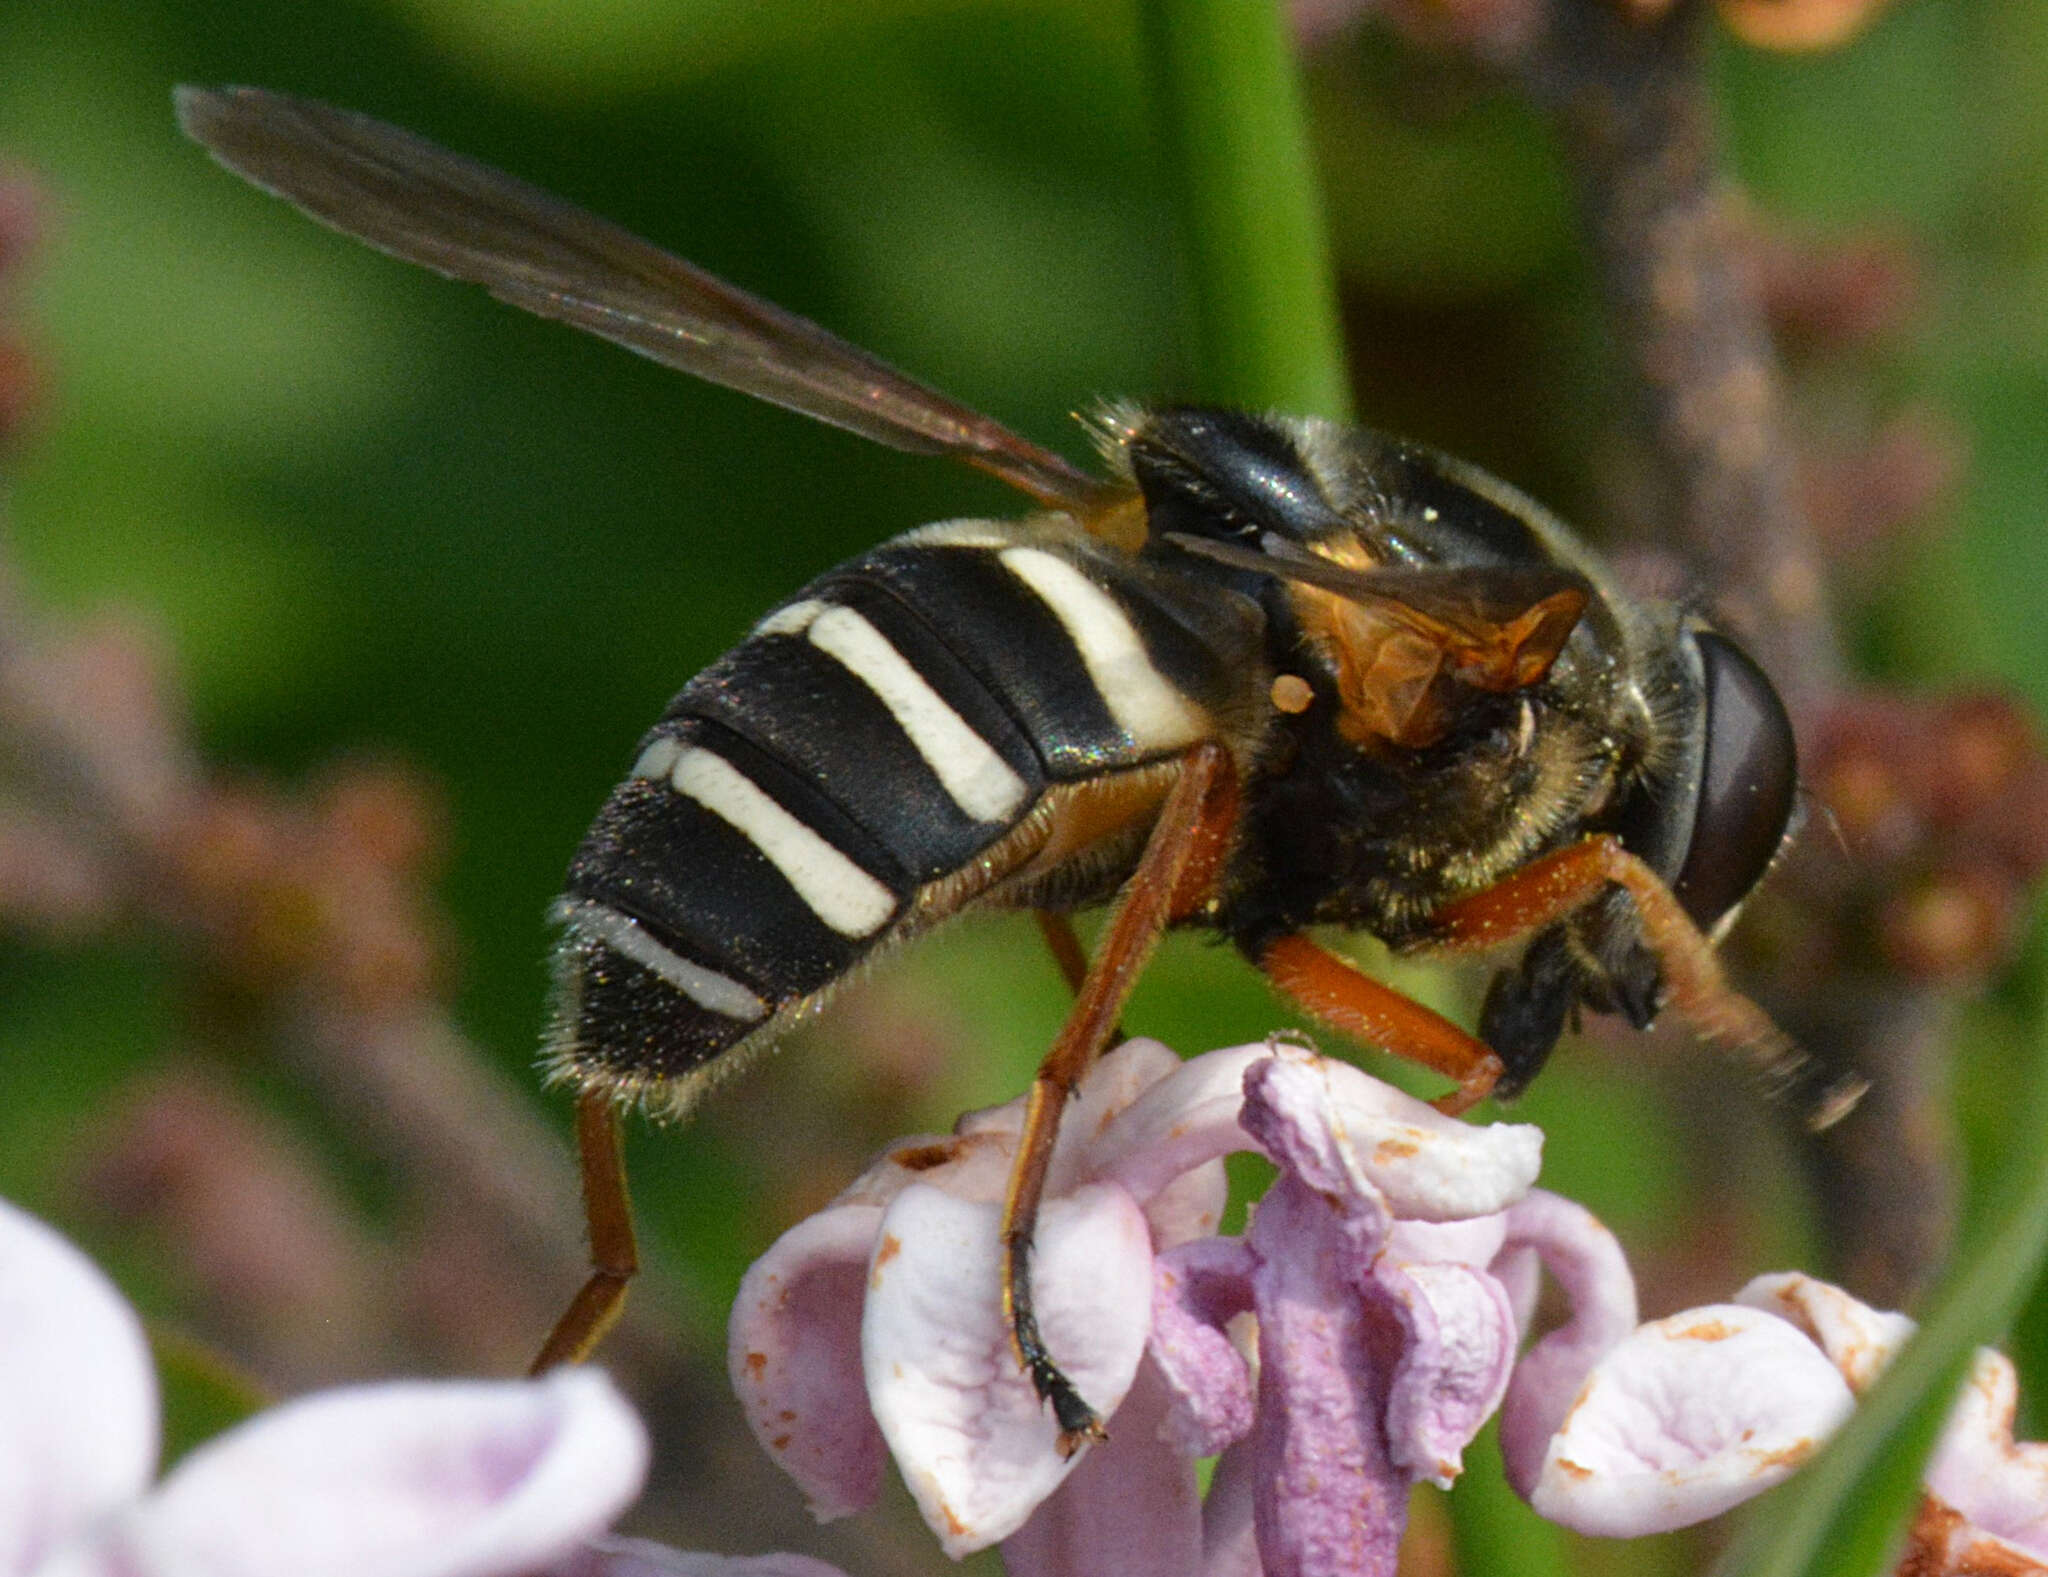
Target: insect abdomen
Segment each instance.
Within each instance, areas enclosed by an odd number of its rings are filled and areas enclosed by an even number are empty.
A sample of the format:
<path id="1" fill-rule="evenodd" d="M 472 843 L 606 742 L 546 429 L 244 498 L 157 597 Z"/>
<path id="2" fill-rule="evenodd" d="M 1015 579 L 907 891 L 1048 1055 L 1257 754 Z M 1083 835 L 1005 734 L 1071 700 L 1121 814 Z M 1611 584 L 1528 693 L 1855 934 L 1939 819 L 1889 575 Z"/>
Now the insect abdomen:
<path id="1" fill-rule="evenodd" d="M 660 1090 L 677 1101 L 729 1050 L 773 1035 L 885 940 L 932 915 L 928 898 L 1017 830 L 1049 790 L 1174 755 L 1209 731 L 1211 704 L 1242 672 L 1219 632 L 1237 627 L 1203 605 L 1208 588 L 1160 581 L 1066 531 L 969 521 L 909 533 L 812 583 L 682 691 L 645 743 L 632 776 L 613 793 L 574 860 L 558 915 L 567 927 L 559 958 L 563 993 L 550 1053 L 561 1076 L 637 1096 Z"/>

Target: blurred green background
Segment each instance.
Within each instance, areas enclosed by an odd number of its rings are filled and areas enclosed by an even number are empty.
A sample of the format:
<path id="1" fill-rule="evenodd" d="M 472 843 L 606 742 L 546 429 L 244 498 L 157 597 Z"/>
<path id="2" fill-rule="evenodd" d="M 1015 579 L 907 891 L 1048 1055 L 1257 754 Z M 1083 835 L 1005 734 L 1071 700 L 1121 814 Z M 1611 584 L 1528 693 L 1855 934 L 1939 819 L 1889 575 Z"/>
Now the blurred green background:
<path id="1" fill-rule="evenodd" d="M 0 153 L 43 183 L 48 225 L 12 311 L 44 369 L 46 393 L 4 463 L 4 530 L 32 596 L 59 610 L 139 609 L 165 631 L 214 761 L 293 783 L 353 755 L 411 762 L 445 794 L 460 1021 L 523 1086 L 544 1004 L 545 909 L 585 823 L 672 692 L 774 601 L 834 561 L 923 520 L 1014 509 L 1002 490 L 960 469 L 892 454 L 674 374 L 333 237 L 220 171 L 175 133 L 170 85 L 244 81 L 314 96 L 395 120 L 576 200 L 831 328 L 1044 442 L 1082 454 L 1070 413 L 1099 397 L 1188 394 L 1174 238 L 1142 100 L 1134 18 L 1099 0 L 963 5 L 924 0 L 392 0 L 310 6 L 156 0 L 0 5 Z M 1925 532 L 1872 558 L 1855 636 L 1864 662 L 1891 677 L 1994 676 L 2040 703 L 2048 687 L 2048 7 L 1995 0 L 1902 0 L 1853 46 L 1819 58 L 1766 57 L 1721 39 L 1714 68 L 1734 160 L 1768 226 L 1801 240 L 1876 235 L 1916 261 L 1918 306 L 1882 340 L 1797 363 L 1795 423 L 1816 444 L 1852 442 L 1904 408 L 1929 412 L 1965 461 Z M 1613 354 L 1574 232 L 1567 179 L 1545 127 L 1519 100 L 1372 32 L 1320 53 L 1308 83 L 1364 418 L 1470 456 L 1600 530 Z M 848 1176 L 869 1143 L 1015 1092 L 1058 1019 L 1063 994 L 1025 922 L 975 921 L 915 951 L 680 1135 L 635 1133 L 635 1176 L 657 1260 L 696 1292 L 692 1349 L 718 1352 L 717 1311 L 751 1254 Z M 0 949 L 0 1190 L 52 1214 L 127 1267 L 142 1298 L 174 1311 L 176 1274 L 80 1207 L 75 1158 L 118 1091 L 184 1033 L 173 964 L 144 941 L 65 951 L 28 938 Z M 1523 1111 L 1553 1130 L 1547 1182 L 1601 1210 L 1647 1266 L 1684 1257 L 1736 1172 L 1760 1178 L 1741 1274 L 1810 1256 L 1790 1169 L 1765 1136 L 1704 1145 L 1661 1086 L 1617 1074 L 1617 1058 L 1567 1049 Z M 1280 1021 L 1267 994 L 1232 956 L 1177 938 L 1127 1019 L 1187 1051 L 1256 1037 Z M 385 1183 L 332 1132 L 323 1139 L 367 1214 L 396 1211 Z M 253 1074 L 260 1100 L 318 1130 L 289 1087 Z"/>

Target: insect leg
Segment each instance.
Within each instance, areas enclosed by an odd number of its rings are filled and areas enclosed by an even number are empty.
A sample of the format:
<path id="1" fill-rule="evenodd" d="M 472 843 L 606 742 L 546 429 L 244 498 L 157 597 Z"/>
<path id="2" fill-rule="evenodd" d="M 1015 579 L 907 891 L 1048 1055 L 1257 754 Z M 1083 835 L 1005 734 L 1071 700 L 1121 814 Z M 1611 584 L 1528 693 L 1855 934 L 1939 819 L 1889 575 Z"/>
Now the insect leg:
<path id="1" fill-rule="evenodd" d="M 1460 1088 L 1436 1102 L 1439 1108 L 1456 1116 L 1487 1095 L 1505 1070 L 1499 1057 L 1481 1041 L 1407 995 L 1369 976 L 1299 933 L 1271 944 L 1260 957 L 1259 965 L 1276 987 L 1314 1016 L 1350 1036 L 1455 1079 Z"/>
<path id="2" fill-rule="evenodd" d="M 1086 1439 L 1103 1439 L 1102 1422 L 1045 1349 L 1032 1307 L 1029 1278 L 1032 1240 L 1061 1113 L 1068 1096 L 1112 1036 L 1122 1006 L 1167 924 L 1197 907 L 1207 895 L 1223 863 L 1237 816 L 1238 785 L 1234 766 L 1222 745 L 1207 741 L 1189 751 L 1150 834 L 1139 864 L 1123 890 L 1067 1020 L 1035 1076 L 1007 1189 L 1002 1220 L 1004 1310 L 1015 1352 L 1041 1398 L 1050 1404 L 1061 1429 L 1060 1450 L 1069 1455 Z"/>
<path id="3" fill-rule="evenodd" d="M 1066 914 L 1039 909 L 1035 914 L 1041 932 L 1057 966 L 1072 993 L 1078 995 L 1086 978 L 1089 960 L 1070 919 Z"/>
<path id="4" fill-rule="evenodd" d="M 620 1124 L 616 1103 L 606 1092 L 593 1090 L 578 1097 L 577 1132 L 585 1210 L 591 1249 L 592 1272 L 545 1341 L 529 1372 L 535 1376 L 562 1365 L 584 1361 L 621 1315 L 630 1279 L 638 1272 L 639 1264 L 624 1168 Z"/>
<path id="5" fill-rule="evenodd" d="M 1805 1063 L 1805 1055 L 1763 1010 L 1729 985 L 1715 951 L 1664 881 L 1611 834 L 1595 834 L 1528 864 L 1491 887 L 1445 907 L 1434 916 L 1435 944 L 1451 950 L 1477 950 L 1533 933 L 1571 914 L 1614 884 L 1627 891 L 1640 920 L 1643 942 L 1659 961 L 1667 1003 L 1702 1036 L 1749 1053 L 1772 1077 L 1790 1082 Z M 1852 1105 L 1861 1088 L 1851 1083 L 1830 1090 L 1810 1120 L 1818 1127 L 1834 1121 Z"/>

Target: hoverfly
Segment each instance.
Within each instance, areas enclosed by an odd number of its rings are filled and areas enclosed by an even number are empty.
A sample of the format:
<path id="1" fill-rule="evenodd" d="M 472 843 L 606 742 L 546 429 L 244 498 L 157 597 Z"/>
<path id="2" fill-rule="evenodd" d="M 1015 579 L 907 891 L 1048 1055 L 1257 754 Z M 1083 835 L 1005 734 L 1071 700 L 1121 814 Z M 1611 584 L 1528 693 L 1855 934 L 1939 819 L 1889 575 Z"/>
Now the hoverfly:
<path id="1" fill-rule="evenodd" d="M 559 905 L 559 1003 L 545 1052 L 549 1075 L 576 1090 L 595 1270 L 536 1365 L 583 1357 L 616 1314 L 635 1264 L 615 1115 L 627 1103 L 683 1112 L 704 1087 L 808 1015 L 857 964 L 976 905 L 1035 909 L 1076 988 L 1076 1003 L 1035 1081 L 1005 1208 L 1005 1294 L 1018 1354 L 1073 1445 L 1098 1423 L 1040 1343 L 1028 1300 L 1030 1235 L 1064 1095 L 1111 1037 L 1127 991 L 1166 926 L 1219 932 L 1313 1016 L 1456 1079 L 1450 1109 L 1525 1086 L 1582 1006 L 1646 1025 L 1668 1004 L 1706 1034 L 1785 1060 L 1792 1049 L 1761 1012 L 1724 984 L 1707 938 L 1728 924 L 1785 839 L 1796 799 L 1793 730 L 1770 681 L 1738 645 L 1674 605 L 1630 599 L 1598 558 L 1545 510 L 1474 467 L 1416 446 L 1322 421 L 1192 407 L 1111 405 L 1091 421 L 1108 477 L 1092 476 L 829 334 L 541 190 L 371 118 L 254 89 L 186 90 L 177 95 L 183 128 L 229 168 L 347 234 L 668 364 L 905 451 L 958 458 L 1018 488 L 1034 507 L 1020 519 L 953 520 L 908 531 L 804 586 L 675 697 L 575 855 Z M 1475 1037 L 1362 973 L 1309 938 L 1323 925 L 1360 929 L 1401 950 L 1527 944 L 1491 984 Z M 1084 960 L 1065 916 L 1112 905 L 1094 961 Z"/>

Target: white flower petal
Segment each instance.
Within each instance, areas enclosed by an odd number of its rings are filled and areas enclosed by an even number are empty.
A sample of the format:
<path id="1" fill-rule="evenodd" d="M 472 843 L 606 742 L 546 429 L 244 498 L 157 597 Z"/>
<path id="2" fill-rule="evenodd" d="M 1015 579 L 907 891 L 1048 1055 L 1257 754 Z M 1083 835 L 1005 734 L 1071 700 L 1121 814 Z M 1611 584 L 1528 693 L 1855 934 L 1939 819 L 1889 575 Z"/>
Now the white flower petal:
<path id="1" fill-rule="evenodd" d="M 1569 1303 L 1569 1318 L 1537 1340 L 1516 1365 L 1501 1409 L 1499 1439 L 1508 1481 L 1525 1499 L 1532 1493 L 1550 1446 L 1597 1360 L 1637 1329 L 1638 1307 L 1633 1279 L 1618 1239 L 1582 1205 L 1537 1188 L 1507 1212 L 1506 1242 L 1493 1267 L 1516 1310 L 1517 1327 L 1525 1330 L 1535 1307 L 1540 1267 L 1553 1277 Z"/>
<path id="2" fill-rule="evenodd" d="M 29 1572 L 54 1547 L 95 1518 L 143 1491 L 155 1466 L 158 1430 L 157 1395 L 153 1368 L 140 1322 L 107 1277 L 70 1243 L 37 1219 L 0 1200 L 0 1574 Z"/>
<path id="3" fill-rule="evenodd" d="M 1216 1235 L 1228 1201 L 1229 1180 L 1225 1162 L 1219 1157 L 1179 1176 L 1145 1202 L 1144 1210 L 1157 1251 Z"/>
<path id="4" fill-rule="evenodd" d="M 1178 1072 L 1185 1065 L 1177 1053 L 1158 1041 L 1140 1037 L 1124 1041 L 1096 1061 L 1071 1096 L 1062 1115 L 1055 1152 L 1049 1168 L 1047 1193 L 1055 1197 L 1097 1177 L 1095 1152 L 1102 1136 L 1121 1114 L 1149 1090 Z"/>
<path id="5" fill-rule="evenodd" d="M 602 1373 L 576 1369 L 525 1382 L 395 1382 L 320 1393 L 269 1411 L 194 1452 L 145 1500 L 96 1531 L 91 1550 L 110 1570 L 166 1577 L 516 1577 L 564 1557 L 604 1529 L 637 1492 L 645 1472 L 647 1443 L 641 1422 Z"/>
<path id="6" fill-rule="evenodd" d="M 765 1450 L 797 1482 L 814 1516 L 823 1522 L 866 1509 L 878 1495 L 886 1449 L 870 1412 L 861 1370 L 861 1314 L 869 1263 L 885 1212 L 876 1206 L 840 1204 L 807 1219 L 783 1235 L 749 1270 L 742 1282 L 729 1321 L 729 1374 L 750 1426 Z"/>
<path id="7" fill-rule="evenodd" d="M 1448 1490 L 1462 1471 L 1462 1451 L 1497 1408 L 1507 1384 L 1516 1346 L 1514 1316 L 1505 1290 L 1486 1273 L 1463 1264 L 1413 1264 L 1395 1267 L 1383 1261 L 1377 1283 L 1403 1308 L 1410 1331 L 1408 1346 L 1397 1365 L 1386 1409 L 1386 1430 L 1394 1462 L 1412 1475 Z"/>
<path id="8" fill-rule="evenodd" d="M 1237 1120 L 1244 1098 L 1244 1075 L 1253 1064 L 1276 1057 L 1301 1060 L 1322 1075 L 1317 1098 L 1346 1143 L 1355 1164 L 1401 1218 L 1444 1222 L 1491 1214 L 1507 1207 L 1529 1189 L 1540 1170 L 1542 1135 L 1534 1126 L 1503 1124 L 1482 1127 L 1454 1119 L 1343 1062 L 1320 1058 L 1289 1045 L 1260 1044 L 1205 1054 L 1192 1060 L 1145 1092 L 1105 1130 L 1091 1154 L 1094 1175 L 1118 1181 L 1144 1201 L 1180 1174 L 1218 1156 L 1251 1147 Z"/>
<path id="9" fill-rule="evenodd" d="M 1387 1252 L 1395 1261 L 1410 1264 L 1461 1264 L 1482 1270 L 1489 1269 L 1501 1251 L 1508 1231 L 1508 1218 L 1502 1213 L 1474 1219 L 1443 1222 L 1397 1221 L 1388 1237 Z"/>
<path id="10" fill-rule="evenodd" d="M 1001 1547 L 1006 1577 L 1071 1577 L 1080 1572 L 1098 1572 L 1121 1577 L 1192 1577 L 1201 1565 L 1201 1501 L 1193 1462 L 1161 1438 L 1170 1400 L 1166 1384 L 1152 1366 L 1143 1364 L 1128 1396 L 1110 1424 L 1111 1439 L 1091 1447 L 1068 1478 Z"/>
<path id="11" fill-rule="evenodd" d="M 975 1119 L 1007 1113 L 1007 1106 L 962 1119 L 962 1131 L 952 1135 L 916 1135 L 894 1142 L 833 1201 L 838 1205 L 886 1206 L 902 1189 L 916 1182 L 936 1182 L 958 1196 L 999 1202 L 1003 1197 L 1016 1137 L 1015 1128 L 996 1121 L 966 1130 Z M 1009 1104 L 1021 1109 L 1021 1101 Z"/>
<path id="12" fill-rule="evenodd" d="M 1057 1452 L 1058 1427 L 1015 1362 L 1001 1309 L 999 1209 L 915 1185 L 895 1198 L 885 1216 L 871 1270 L 863 1326 L 863 1363 L 873 1413 L 928 1524 L 954 1558 L 1009 1536 L 1073 1466 Z M 1121 1403 L 1135 1375 L 1150 1323 L 1151 1255 L 1144 1217 L 1127 1192 L 1097 1184 L 1046 1204 L 1039 1221 L 1032 1285 L 1040 1327 L 1050 1350 L 1084 1397 L 1107 1417 Z"/>
<path id="13" fill-rule="evenodd" d="M 1852 1390 L 1861 1395 L 1915 1332 L 1915 1323 L 1906 1315 L 1873 1309 L 1839 1288 L 1797 1271 L 1756 1276 L 1737 1293 L 1733 1302 L 1767 1311 L 1791 1322 L 1817 1344 L 1841 1372 Z"/>
<path id="14" fill-rule="evenodd" d="M 1090 1152 L 1093 1176 L 1119 1182 L 1141 1201 L 1147 1201 L 1178 1176 L 1219 1157 L 1255 1147 L 1237 1121 L 1244 1102 L 1244 1074 L 1249 1067 L 1274 1055 L 1271 1047 L 1263 1043 L 1204 1054 L 1186 1061 L 1149 1089 L 1102 1131 Z"/>
<path id="15" fill-rule="evenodd" d="M 2017 1547 L 2038 1563 L 2048 1559 L 2048 1444 L 2014 1442 L 2013 1431 L 2017 1399 L 2017 1380 L 2011 1360 L 1991 1349 L 1979 1349 L 1969 1379 L 1948 1422 L 1926 1478 L 1929 1488 L 1952 1506 L 1973 1528 Z"/>
<path id="16" fill-rule="evenodd" d="M 1780 1482 L 1815 1451 L 1853 1407 L 1849 1386 L 1823 1354 L 1787 1322 L 1748 1307 L 1718 1304 L 1645 1325 L 1606 1354 L 1595 1367 L 1549 1449 L 1529 1500 L 1541 1515 L 1584 1533 L 1631 1537 L 1685 1526 L 1712 1516 Z"/>

